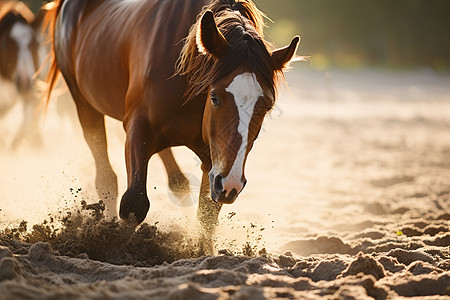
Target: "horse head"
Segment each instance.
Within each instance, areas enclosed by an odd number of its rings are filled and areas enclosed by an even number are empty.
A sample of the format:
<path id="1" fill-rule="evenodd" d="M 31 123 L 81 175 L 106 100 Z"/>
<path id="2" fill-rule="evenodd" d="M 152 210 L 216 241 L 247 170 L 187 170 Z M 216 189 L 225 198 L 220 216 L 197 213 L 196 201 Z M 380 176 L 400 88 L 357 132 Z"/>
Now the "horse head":
<path id="1" fill-rule="evenodd" d="M 31 11 L 21 2 L 14 1 L 4 4 L 1 8 L 2 12 L 0 22 L 0 42 L 1 46 L 0 57 L 0 74 L 3 78 L 15 81 L 19 93 L 28 93 L 32 87 L 33 83 L 33 77 L 37 69 L 38 62 L 37 59 L 37 51 L 38 45 L 35 36 L 34 30 L 31 25 L 34 17 Z"/>
<path id="2" fill-rule="evenodd" d="M 299 41 L 299 37 L 295 37 L 289 46 L 278 50 L 270 51 L 268 45 L 263 39 L 256 28 L 254 23 L 238 12 L 230 9 L 215 14 L 209 10 L 204 13 L 198 23 L 196 35 L 196 42 L 198 50 L 202 55 L 209 56 L 213 61 L 212 65 L 208 66 L 210 75 L 206 76 L 210 81 L 208 97 L 205 105 L 202 128 L 203 139 L 209 147 L 212 162 L 212 166 L 209 172 L 209 178 L 212 200 L 221 203 L 233 203 L 247 182 L 244 171 L 247 157 L 261 129 L 266 114 L 273 108 L 276 97 L 276 80 L 294 57 Z"/>

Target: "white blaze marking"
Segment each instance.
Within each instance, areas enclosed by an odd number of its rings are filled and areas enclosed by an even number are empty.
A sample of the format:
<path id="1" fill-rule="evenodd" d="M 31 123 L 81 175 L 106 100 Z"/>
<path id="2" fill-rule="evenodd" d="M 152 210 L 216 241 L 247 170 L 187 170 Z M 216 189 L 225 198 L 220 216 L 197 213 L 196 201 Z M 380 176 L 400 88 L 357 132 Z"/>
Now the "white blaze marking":
<path id="1" fill-rule="evenodd" d="M 11 38 L 15 40 L 19 48 L 17 65 L 16 72 L 19 76 L 26 76 L 30 81 L 35 72 L 35 68 L 33 58 L 31 52 L 29 48 L 31 42 L 33 38 L 33 32 L 32 28 L 28 25 L 21 23 L 17 23 L 13 25 L 10 34 Z"/>
<path id="2" fill-rule="evenodd" d="M 242 143 L 237 153 L 236 158 L 230 171 L 226 178 L 223 179 L 223 190 L 226 191 L 226 198 L 234 187 L 239 194 L 243 187 L 242 178 L 244 163 L 248 142 L 249 127 L 254 111 L 254 109 L 259 97 L 263 96 L 263 91 L 254 73 L 244 73 L 235 77 L 231 83 L 225 90 L 233 95 L 238 109 L 239 119 L 238 131 L 242 138 Z"/>

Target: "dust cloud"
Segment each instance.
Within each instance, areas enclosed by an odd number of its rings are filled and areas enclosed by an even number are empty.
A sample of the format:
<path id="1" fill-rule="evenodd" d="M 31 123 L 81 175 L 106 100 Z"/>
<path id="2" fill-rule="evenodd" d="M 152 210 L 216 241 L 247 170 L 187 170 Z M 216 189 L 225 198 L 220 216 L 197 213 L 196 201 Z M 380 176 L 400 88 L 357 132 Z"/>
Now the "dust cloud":
<path id="1" fill-rule="evenodd" d="M 0 299 L 58 298 L 77 299 L 119 298 L 140 299 L 269 299 L 277 298 L 328 299 L 397 299 L 402 296 L 429 299 L 447 299 L 450 295 L 450 101 L 449 75 L 433 73 L 425 70 L 412 72 L 365 70 L 344 71 L 340 70 L 315 71 L 298 68 L 288 75 L 289 89 L 282 89 L 276 107 L 268 117 L 248 159 L 246 174 L 248 184 L 236 202 L 224 208 L 221 214 L 214 255 L 203 255 L 201 242 L 196 237 L 195 205 L 181 206 L 171 200 L 162 163 L 155 157 L 150 161 L 148 186 L 151 210 L 142 227 L 130 229 L 119 222 L 99 218 L 99 200 L 93 186 L 95 172 L 90 154 L 69 104 L 70 114 L 61 114 L 56 101 L 52 103 L 42 130 L 43 146 L 34 150 L 23 143 L 15 152 L 9 150 L 8 142 L 20 117 L 20 107 L 1 121 L 2 136 L 7 137 L 0 148 L 0 223 Z M 123 131 L 119 122 L 108 120 L 108 135 L 111 161 L 119 179 L 119 195 L 125 190 L 125 169 L 123 157 Z M 189 150 L 178 148 L 173 151 L 183 170 L 195 183 L 200 176 L 199 162 Z"/>

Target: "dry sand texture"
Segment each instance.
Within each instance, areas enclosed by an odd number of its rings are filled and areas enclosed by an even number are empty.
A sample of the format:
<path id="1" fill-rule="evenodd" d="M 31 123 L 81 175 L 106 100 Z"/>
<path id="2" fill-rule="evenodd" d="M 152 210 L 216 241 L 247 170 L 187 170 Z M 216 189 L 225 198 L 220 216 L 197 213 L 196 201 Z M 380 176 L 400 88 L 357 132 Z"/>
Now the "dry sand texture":
<path id="1" fill-rule="evenodd" d="M 360 299 L 450 299 L 450 76 L 423 71 L 409 73 L 367 70 L 351 71 L 310 71 L 305 63 L 288 75 L 290 90 L 282 89 L 279 101 L 249 157 L 247 168 L 248 184 L 236 203 L 223 209 L 217 240 L 217 249 L 222 251 L 213 256 L 203 256 L 195 236 L 195 205 L 177 203 L 168 193 L 166 176 L 158 157 L 151 160 L 149 187 L 152 208 L 145 225 L 135 232 L 116 223 L 97 219 L 88 212 L 74 213 L 81 202 L 94 203 L 99 200 L 93 192 L 94 170 L 93 161 L 76 125 L 68 118 L 61 116 L 55 105 L 51 107 L 45 125 L 44 148 L 35 150 L 24 146 L 15 153 L 8 152 L 8 142 L 20 117 L 19 107 L 1 122 L 2 146 L 0 153 L 0 230 L 0 299 Z M 111 160 L 119 176 L 120 189 L 124 191 L 123 134 L 119 123 L 109 122 Z M 188 150 L 176 149 L 176 155 L 196 191 L 199 177 L 198 161 Z"/>

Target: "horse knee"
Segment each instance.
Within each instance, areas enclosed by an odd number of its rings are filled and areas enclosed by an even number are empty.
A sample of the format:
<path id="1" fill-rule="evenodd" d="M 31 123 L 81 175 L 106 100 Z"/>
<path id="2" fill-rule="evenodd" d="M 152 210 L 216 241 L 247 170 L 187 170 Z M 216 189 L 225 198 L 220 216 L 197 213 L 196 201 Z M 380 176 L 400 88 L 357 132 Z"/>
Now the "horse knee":
<path id="1" fill-rule="evenodd" d="M 134 216 L 138 224 L 143 222 L 148 212 L 150 207 L 150 203 L 146 193 L 145 189 L 129 188 L 122 197 L 120 205 L 119 215 L 121 219 L 128 220 Z"/>

